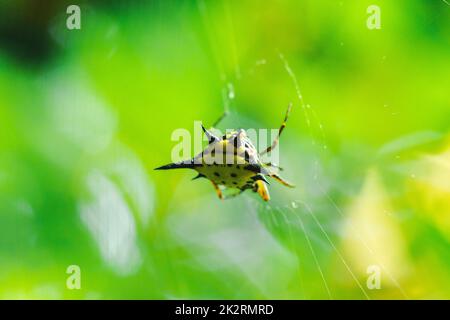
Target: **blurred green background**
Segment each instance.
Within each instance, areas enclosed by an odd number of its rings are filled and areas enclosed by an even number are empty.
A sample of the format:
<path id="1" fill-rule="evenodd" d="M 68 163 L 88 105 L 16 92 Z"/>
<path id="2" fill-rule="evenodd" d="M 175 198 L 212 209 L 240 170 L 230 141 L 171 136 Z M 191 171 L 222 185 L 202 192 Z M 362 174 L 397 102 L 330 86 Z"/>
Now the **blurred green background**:
<path id="1" fill-rule="evenodd" d="M 66 29 L 68 1 L 0 1 L 0 299 L 179 299 L 183 298 L 210 299 L 450 299 L 450 6 L 442 0 L 358 1 L 277 0 L 265 3 L 258 1 L 80 1 L 82 30 Z M 191 181 L 193 171 L 152 171 L 156 167 L 170 162 L 172 131 L 181 127 L 193 132 L 195 119 L 210 125 L 227 108 L 231 114 L 219 128 L 278 128 L 289 101 L 295 105 L 280 144 L 280 163 L 285 169 L 283 176 L 298 186 L 292 190 L 273 182 L 269 187 L 273 199 L 265 204 L 252 192 L 221 203 L 208 181 Z M 381 8 L 381 30 L 367 29 L 367 7 L 373 3 Z M 69 290 L 66 286 L 68 265 L 81 267 L 81 290 Z M 381 289 L 370 289 L 366 283 L 374 267 L 381 272 Z M 297 93 L 296 83 L 304 99 L 304 109 Z"/>

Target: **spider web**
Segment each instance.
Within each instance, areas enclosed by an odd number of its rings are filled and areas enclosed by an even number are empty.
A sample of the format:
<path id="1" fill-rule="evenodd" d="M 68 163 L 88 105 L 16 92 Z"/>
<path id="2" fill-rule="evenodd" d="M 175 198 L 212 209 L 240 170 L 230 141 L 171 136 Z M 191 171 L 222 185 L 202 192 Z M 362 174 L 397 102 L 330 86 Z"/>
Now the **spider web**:
<path id="1" fill-rule="evenodd" d="M 298 285 L 300 289 L 301 298 L 308 298 L 315 297 L 333 299 L 339 297 L 333 285 L 333 279 L 328 270 L 332 259 L 336 258 L 343 271 L 363 298 L 370 300 L 371 296 L 363 281 L 346 258 L 339 244 L 343 236 L 341 232 L 343 223 L 348 221 L 344 211 L 339 205 L 334 195 L 330 193 L 330 184 L 324 172 L 323 159 L 330 157 L 326 143 L 327 139 L 320 116 L 313 106 L 307 103 L 300 88 L 299 79 L 296 73 L 291 66 L 288 59 L 279 48 L 273 48 L 278 60 L 256 59 L 254 67 L 260 68 L 270 63 L 277 63 L 284 71 L 292 85 L 288 90 L 295 92 L 296 99 L 291 117 L 299 116 L 298 110 L 301 110 L 302 119 L 309 137 L 304 140 L 309 141 L 308 155 L 312 174 L 311 185 L 305 187 L 315 190 L 306 192 L 301 196 L 297 196 L 293 199 L 279 194 L 267 204 L 245 195 L 248 205 L 257 208 L 258 216 L 272 235 L 287 247 L 296 258 Z M 234 66 L 234 74 L 230 76 L 224 70 L 224 64 L 218 49 L 219 47 L 207 5 L 204 0 L 197 0 L 197 4 L 214 58 L 222 86 L 221 92 L 224 112 L 229 112 L 239 108 L 235 104 L 235 99 L 237 94 L 235 85 L 248 73 L 239 63 L 237 46 L 233 21 L 233 9 L 228 1 L 222 1 L 227 31 L 229 36 L 227 45 L 230 49 Z M 321 283 L 321 288 L 312 293 L 308 292 L 311 287 L 305 274 L 306 269 L 314 269 Z M 375 257 L 374 251 L 364 239 L 359 231 L 350 222 L 350 228 L 365 248 L 369 254 Z M 383 264 L 379 263 L 382 269 L 402 295 L 407 298 L 405 291 Z M 236 118 L 239 125 L 240 118 Z"/>

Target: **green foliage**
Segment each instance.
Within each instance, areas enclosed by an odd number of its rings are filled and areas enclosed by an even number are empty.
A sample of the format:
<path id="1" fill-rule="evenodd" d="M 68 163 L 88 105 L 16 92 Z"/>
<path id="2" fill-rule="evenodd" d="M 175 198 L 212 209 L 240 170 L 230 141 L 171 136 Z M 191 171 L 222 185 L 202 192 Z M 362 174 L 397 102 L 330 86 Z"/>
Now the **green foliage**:
<path id="1" fill-rule="evenodd" d="M 47 28 L 58 51 L 38 68 L 31 68 L 4 50 L 0 51 L 0 298 L 210 298 L 449 298 L 450 162 L 449 32 L 449 7 L 441 1 L 376 1 L 381 9 L 381 30 L 366 29 L 367 7 L 372 1 L 276 1 L 268 7 L 257 1 L 222 1 L 159 2 L 110 8 L 82 6 L 82 30 L 65 30 L 65 10 L 55 14 Z M 210 125 L 227 107 L 232 114 L 220 128 L 278 128 L 289 101 L 295 105 L 280 144 L 281 166 L 285 168 L 284 176 L 298 187 L 292 190 L 271 183 L 272 200 L 267 205 L 251 193 L 221 203 L 208 181 L 189 181 L 195 175 L 188 171 L 158 172 L 152 168 L 170 162 L 173 129 L 185 128 L 192 132 L 195 119 Z M 382 265 L 382 288 L 375 291 L 366 288 L 368 265 Z M 81 290 L 66 289 L 66 268 L 73 263 L 81 267 Z M 26 1 L 18 2 L 16 11 L 27 5 Z M 295 81 L 305 101 L 299 100 Z"/>

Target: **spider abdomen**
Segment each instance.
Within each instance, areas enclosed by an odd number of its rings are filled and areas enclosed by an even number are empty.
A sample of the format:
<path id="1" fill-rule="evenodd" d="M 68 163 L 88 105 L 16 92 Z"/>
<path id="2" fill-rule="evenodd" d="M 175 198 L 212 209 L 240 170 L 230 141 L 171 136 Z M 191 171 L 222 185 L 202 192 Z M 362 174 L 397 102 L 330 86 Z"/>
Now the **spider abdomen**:
<path id="1" fill-rule="evenodd" d="M 218 185 L 222 185 L 230 188 L 247 189 L 253 187 L 254 180 L 251 178 L 255 176 L 255 173 L 247 169 L 245 169 L 245 165 L 229 164 L 215 164 L 209 165 L 205 164 L 196 168 L 195 170 L 208 179 L 212 181 Z"/>

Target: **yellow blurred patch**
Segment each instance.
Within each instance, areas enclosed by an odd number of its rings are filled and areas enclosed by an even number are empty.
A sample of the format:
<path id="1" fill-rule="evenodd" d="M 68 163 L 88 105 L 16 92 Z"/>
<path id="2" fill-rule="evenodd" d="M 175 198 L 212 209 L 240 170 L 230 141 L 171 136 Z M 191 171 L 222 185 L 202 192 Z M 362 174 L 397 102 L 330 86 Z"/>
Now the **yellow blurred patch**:
<path id="1" fill-rule="evenodd" d="M 393 209 L 377 172 L 375 169 L 369 169 L 360 193 L 349 207 L 345 229 L 344 249 L 353 270 L 362 277 L 366 278 L 369 276 L 368 271 L 372 266 L 379 267 L 381 275 L 381 287 L 392 286 L 397 286 L 396 281 L 407 273 L 409 268 L 409 263 L 406 257 L 404 240 L 398 223 L 391 214 Z"/>
<path id="2" fill-rule="evenodd" d="M 434 155 L 425 155 L 419 160 L 415 166 L 415 175 L 411 182 L 411 200 L 423 215 L 433 223 L 448 240 L 450 240 L 450 146 L 441 153 Z"/>

